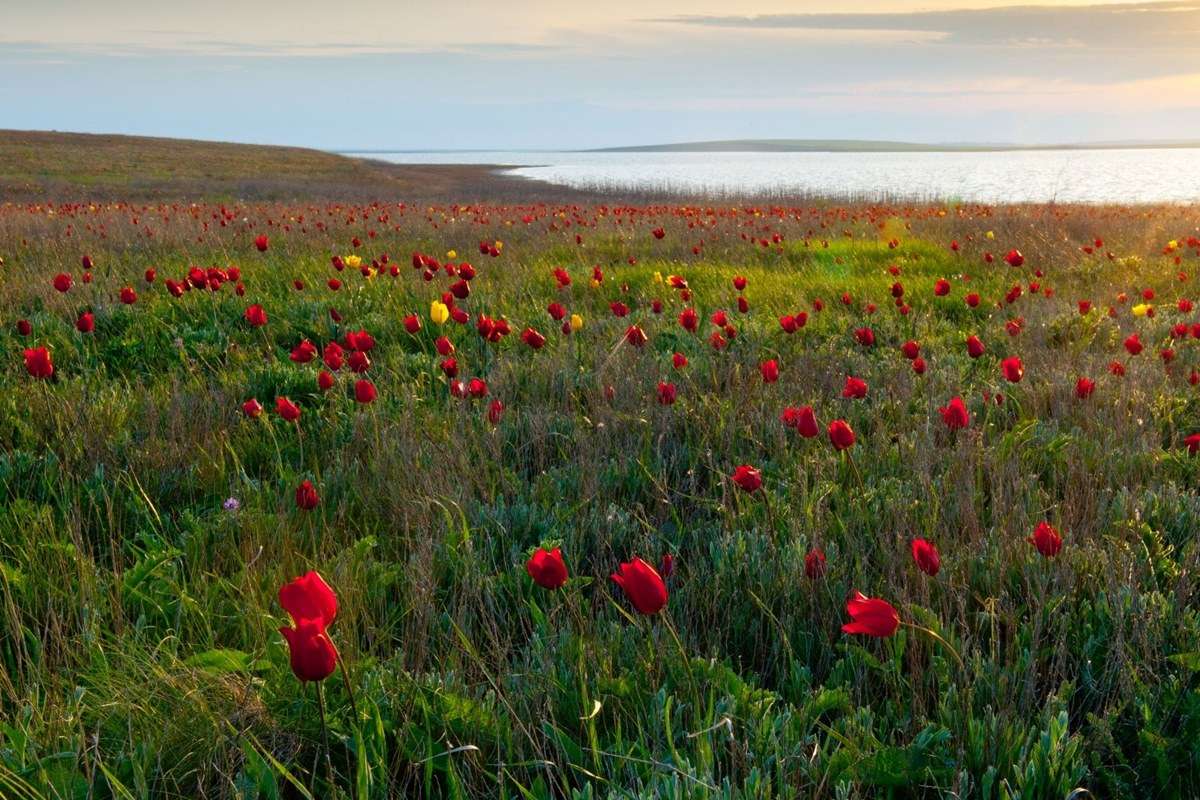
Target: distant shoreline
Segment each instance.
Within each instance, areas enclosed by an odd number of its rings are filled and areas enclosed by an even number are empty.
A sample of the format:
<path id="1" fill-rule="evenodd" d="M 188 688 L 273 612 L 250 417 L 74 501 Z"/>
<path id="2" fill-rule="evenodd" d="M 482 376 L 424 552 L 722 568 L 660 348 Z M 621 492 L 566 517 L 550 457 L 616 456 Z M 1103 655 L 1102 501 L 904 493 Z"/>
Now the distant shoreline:
<path id="1" fill-rule="evenodd" d="M 793 152 L 838 153 L 956 153 L 1180 149 L 1200 149 L 1200 140 L 1126 141 L 1044 144 L 980 143 L 922 143 L 863 140 L 723 140 L 717 141 L 691 142 L 584 149 L 502 149 L 492 150 L 476 148 L 458 149 L 335 149 L 328 152 L 351 156 L 395 154 L 541 153 L 554 154 L 604 153 L 776 153 Z"/>

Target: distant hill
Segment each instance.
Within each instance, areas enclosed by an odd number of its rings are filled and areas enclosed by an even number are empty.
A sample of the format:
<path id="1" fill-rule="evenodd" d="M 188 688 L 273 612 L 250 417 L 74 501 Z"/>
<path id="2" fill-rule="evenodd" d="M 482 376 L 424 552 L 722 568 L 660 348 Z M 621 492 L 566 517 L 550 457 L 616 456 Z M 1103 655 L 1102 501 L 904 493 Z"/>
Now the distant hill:
<path id="1" fill-rule="evenodd" d="M 1200 148 L 1200 140 L 1144 141 L 1123 141 L 1028 145 L 1005 143 L 916 143 L 881 140 L 753 139 L 723 140 L 600 148 L 585 152 L 635 153 L 640 152 L 982 152 L 1048 150 L 1145 149 L 1157 148 Z"/>
<path id="2" fill-rule="evenodd" d="M 495 197 L 516 191 L 527 195 L 533 182 L 497 173 L 500 168 L 486 165 L 398 165 L 303 148 L 135 136 L 37 131 L 0 130 L 0 201 L 57 200 L 244 200 L 441 198 L 478 199 Z"/>

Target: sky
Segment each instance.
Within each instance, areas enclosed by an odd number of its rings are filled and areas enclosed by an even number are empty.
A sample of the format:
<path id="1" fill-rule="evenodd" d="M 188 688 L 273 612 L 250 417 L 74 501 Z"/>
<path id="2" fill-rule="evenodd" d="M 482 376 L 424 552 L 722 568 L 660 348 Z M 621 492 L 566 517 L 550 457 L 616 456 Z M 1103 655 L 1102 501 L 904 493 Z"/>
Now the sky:
<path id="1" fill-rule="evenodd" d="M 920 142 L 1002 142 L 1031 143 L 1200 138 L 1200 0 L 1125 3 L 979 0 L 823 0 L 719 2 L 715 0 L 527 0 L 521 3 L 492 0 L 206 0 L 202 3 L 135 0 L 0 0 L 0 127 L 139 134 L 346 149 L 568 149 L 736 138 L 884 139 Z"/>

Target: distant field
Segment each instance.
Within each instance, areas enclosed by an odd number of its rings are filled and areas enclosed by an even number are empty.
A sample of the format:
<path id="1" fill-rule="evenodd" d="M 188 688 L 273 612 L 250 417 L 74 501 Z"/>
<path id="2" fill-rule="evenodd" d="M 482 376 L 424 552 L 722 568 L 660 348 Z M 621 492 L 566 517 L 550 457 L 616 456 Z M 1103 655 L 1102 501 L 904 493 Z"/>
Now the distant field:
<path id="1" fill-rule="evenodd" d="M 502 176 L 486 165 L 398 165 L 353 158 L 311 149 L 143 137 L 46 132 L 0 131 L 0 201 L 56 199 L 221 199 L 280 200 L 310 198 L 348 199 L 435 198 L 447 197 L 484 199 L 529 192 L 530 182 Z"/>

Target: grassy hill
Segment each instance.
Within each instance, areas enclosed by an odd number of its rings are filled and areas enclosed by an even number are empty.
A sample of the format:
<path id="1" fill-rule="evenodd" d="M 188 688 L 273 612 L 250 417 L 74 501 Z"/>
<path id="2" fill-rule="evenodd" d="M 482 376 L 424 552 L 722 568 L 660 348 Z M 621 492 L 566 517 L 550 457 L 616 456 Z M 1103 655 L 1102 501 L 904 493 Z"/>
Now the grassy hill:
<path id="1" fill-rule="evenodd" d="M 488 165 L 395 165 L 303 148 L 100 134 L 0 130 L 0 201 L 60 199 L 214 199 L 281 200 L 302 198 L 385 199 L 398 196 L 476 198 L 493 194 L 521 180 L 500 176 Z"/>

